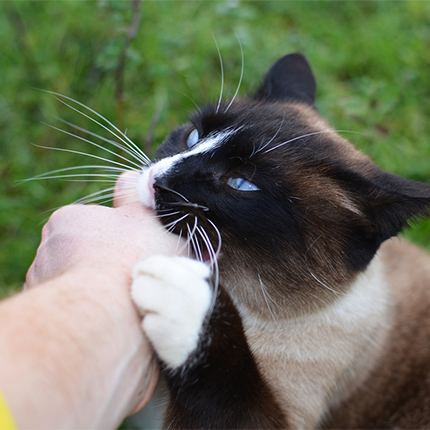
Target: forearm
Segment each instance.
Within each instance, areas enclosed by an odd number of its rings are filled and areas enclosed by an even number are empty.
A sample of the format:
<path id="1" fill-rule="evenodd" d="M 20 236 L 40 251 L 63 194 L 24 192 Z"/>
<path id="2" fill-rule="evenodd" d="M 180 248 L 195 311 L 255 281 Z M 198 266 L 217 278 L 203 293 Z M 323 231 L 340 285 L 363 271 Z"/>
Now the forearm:
<path id="1" fill-rule="evenodd" d="M 148 362 L 151 356 L 147 351 L 148 345 L 139 329 L 138 316 L 128 295 L 112 284 L 120 283 L 118 279 L 87 270 L 71 271 L 41 285 L 35 289 L 18 295 L 0 304 L 0 384 L 20 428 L 115 428 L 130 411 L 130 399 L 135 399 L 145 380 Z M 119 398 L 115 397 L 116 392 L 123 393 Z M 123 388 L 117 389 L 120 384 Z"/>

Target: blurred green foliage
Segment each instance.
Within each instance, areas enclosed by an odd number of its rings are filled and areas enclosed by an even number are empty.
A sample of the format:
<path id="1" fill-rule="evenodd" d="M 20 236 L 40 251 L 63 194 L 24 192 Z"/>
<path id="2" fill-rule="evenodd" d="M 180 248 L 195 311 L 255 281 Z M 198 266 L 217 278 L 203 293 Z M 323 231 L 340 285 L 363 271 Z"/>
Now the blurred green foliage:
<path id="1" fill-rule="evenodd" d="M 19 183 L 24 179 L 59 168 L 92 163 L 75 154 L 46 150 L 33 145 L 67 148 L 106 157 L 111 155 L 48 127 L 45 123 L 61 126 L 59 117 L 107 137 L 107 132 L 38 89 L 61 93 L 82 102 L 108 118 L 150 154 L 176 124 L 184 122 L 194 107 L 218 98 L 221 84 L 219 60 L 214 35 L 224 60 L 226 98 L 234 94 L 240 76 L 241 56 L 238 38 L 243 47 L 245 62 L 244 78 L 240 94 L 245 95 L 257 86 L 261 77 L 273 61 L 287 52 L 303 51 L 308 57 L 318 78 L 318 106 L 322 113 L 338 129 L 358 132 L 345 135 L 386 170 L 415 180 L 426 181 L 430 180 L 430 87 L 428 78 L 430 74 L 430 2 L 408 1 L 148 1 L 141 2 L 140 21 L 136 37 L 126 44 L 135 15 L 132 1 L 1 1 L 0 6 L 0 213 L 1 248 L 0 259 L 0 290 L 2 296 L 20 288 L 38 245 L 41 227 L 52 209 L 104 188 L 107 184 L 87 181 L 83 183 L 54 180 Z M 408 237 L 429 248 L 430 223 L 424 220 L 407 233 Z M 123 88 L 118 95 L 118 65 L 124 52 Z"/>

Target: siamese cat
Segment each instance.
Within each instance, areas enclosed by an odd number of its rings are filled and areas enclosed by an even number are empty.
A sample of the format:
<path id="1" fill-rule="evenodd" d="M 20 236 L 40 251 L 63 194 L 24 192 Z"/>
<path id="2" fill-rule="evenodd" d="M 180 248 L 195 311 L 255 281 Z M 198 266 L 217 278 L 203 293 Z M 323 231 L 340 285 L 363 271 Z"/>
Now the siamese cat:
<path id="1" fill-rule="evenodd" d="M 132 297 L 143 316 L 142 325 L 160 361 L 170 395 L 164 423 L 167 428 L 262 429 L 430 428 L 430 256 L 415 246 L 395 237 L 411 219 L 430 214 L 430 185 L 407 180 L 381 170 L 340 135 L 321 117 L 314 104 L 316 83 L 306 58 L 297 52 L 281 58 L 270 68 L 260 88 L 252 97 L 218 102 L 192 115 L 188 123 L 172 132 L 159 149 L 154 162 L 141 171 L 137 188 L 142 204 L 153 209 L 167 229 L 188 240 L 192 251 L 189 258 L 156 256 L 135 265 Z"/>

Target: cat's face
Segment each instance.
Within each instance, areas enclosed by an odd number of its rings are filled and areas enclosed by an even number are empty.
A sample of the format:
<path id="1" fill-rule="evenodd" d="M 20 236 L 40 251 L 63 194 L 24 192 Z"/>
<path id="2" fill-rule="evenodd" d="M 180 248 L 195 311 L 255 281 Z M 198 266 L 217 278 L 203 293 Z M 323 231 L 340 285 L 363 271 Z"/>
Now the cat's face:
<path id="1" fill-rule="evenodd" d="M 163 223 L 174 232 L 190 239 L 197 257 L 206 260 L 220 244 L 221 251 L 218 257 L 221 281 L 234 298 L 257 312 L 267 308 L 264 303 L 268 295 L 283 311 L 299 313 L 330 302 L 336 298 L 336 292 L 342 292 L 356 275 L 368 265 L 382 241 L 397 233 L 410 214 L 398 197 L 400 179 L 384 173 L 336 133 L 320 116 L 313 106 L 314 83 L 312 74 L 303 56 L 294 55 L 283 58 L 272 67 L 256 97 L 213 106 L 192 116 L 189 123 L 174 131 L 160 147 L 153 165 L 143 171 L 138 186 L 143 203 L 154 208 Z M 385 221 L 394 203 L 397 209 L 392 220 Z M 386 190 L 396 187 L 396 195 Z"/>

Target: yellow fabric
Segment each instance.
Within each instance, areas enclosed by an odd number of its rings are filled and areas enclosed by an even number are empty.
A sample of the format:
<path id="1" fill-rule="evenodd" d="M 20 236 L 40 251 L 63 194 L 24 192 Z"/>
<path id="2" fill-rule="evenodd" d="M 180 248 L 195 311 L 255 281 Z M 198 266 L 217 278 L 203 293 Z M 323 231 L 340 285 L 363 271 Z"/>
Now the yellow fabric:
<path id="1" fill-rule="evenodd" d="M 14 418 L 5 398 L 2 392 L 0 390 L 0 430 L 16 430 L 17 428 Z"/>

